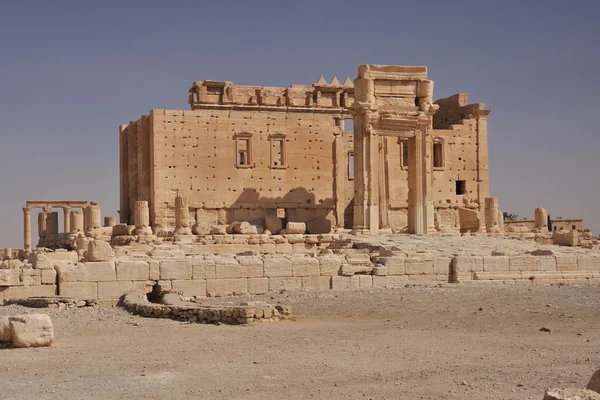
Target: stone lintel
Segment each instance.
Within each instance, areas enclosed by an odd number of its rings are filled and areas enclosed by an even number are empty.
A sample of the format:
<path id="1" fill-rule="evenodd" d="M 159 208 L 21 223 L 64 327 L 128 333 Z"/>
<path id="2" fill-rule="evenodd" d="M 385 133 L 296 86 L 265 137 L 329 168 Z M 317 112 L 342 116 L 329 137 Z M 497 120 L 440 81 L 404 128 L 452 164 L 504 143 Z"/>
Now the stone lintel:
<path id="1" fill-rule="evenodd" d="M 59 208 L 70 207 L 79 208 L 77 207 L 83 208 L 87 207 L 88 203 L 87 201 L 51 201 L 26 201 L 26 208 Z"/>

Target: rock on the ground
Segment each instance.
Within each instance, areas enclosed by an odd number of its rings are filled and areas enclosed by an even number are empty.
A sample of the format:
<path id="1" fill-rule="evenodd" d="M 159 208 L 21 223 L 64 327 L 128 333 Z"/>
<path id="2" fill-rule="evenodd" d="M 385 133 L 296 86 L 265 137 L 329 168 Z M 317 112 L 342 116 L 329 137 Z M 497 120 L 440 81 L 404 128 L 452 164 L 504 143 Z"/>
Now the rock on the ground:
<path id="1" fill-rule="evenodd" d="M 595 371 L 586 387 L 589 391 L 590 390 L 600 393 L 600 369 L 596 371 Z"/>
<path id="2" fill-rule="evenodd" d="M 50 317 L 46 314 L 28 314 L 28 315 L 9 316 L 10 328 L 12 332 L 12 343 L 14 347 L 35 347 L 48 346 L 52 344 L 54 337 L 53 325 Z"/>
<path id="3" fill-rule="evenodd" d="M 585 389 L 574 389 L 568 388 L 566 389 L 548 389 L 545 394 L 543 400 L 600 400 L 600 394 L 594 391 Z"/>
<path id="4" fill-rule="evenodd" d="M 286 225 L 286 233 L 289 234 L 304 234 L 306 231 L 306 224 L 303 222 L 288 222 Z"/>
<path id="5" fill-rule="evenodd" d="M 8 317 L 0 317 L 0 342 L 4 342 L 12 340 L 11 339 L 11 335 L 10 322 Z"/>

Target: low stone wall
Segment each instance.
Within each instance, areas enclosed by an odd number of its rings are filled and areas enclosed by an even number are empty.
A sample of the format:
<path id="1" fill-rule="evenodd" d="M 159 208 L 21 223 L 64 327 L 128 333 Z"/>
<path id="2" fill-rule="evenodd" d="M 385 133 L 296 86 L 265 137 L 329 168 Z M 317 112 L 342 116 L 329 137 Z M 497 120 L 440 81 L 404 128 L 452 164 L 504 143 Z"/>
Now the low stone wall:
<path id="1" fill-rule="evenodd" d="M 580 252 L 566 254 L 543 251 L 525 255 L 473 256 L 468 255 L 436 256 L 425 252 L 407 253 L 394 247 L 374 247 L 366 244 L 324 237 L 328 235 L 287 235 L 280 238 L 285 241 L 285 252 L 277 252 L 277 242 L 271 247 L 262 247 L 263 251 L 243 249 L 237 253 L 226 252 L 218 255 L 212 252 L 200 253 L 206 249 L 204 244 L 191 243 L 171 244 L 153 244 L 135 243 L 125 246 L 110 247 L 106 242 L 91 243 L 87 252 L 33 252 L 25 263 L 15 259 L 10 269 L 0 269 L 0 300 L 57 295 L 79 300 L 115 302 L 126 292 L 133 290 L 149 293 L 157 286 L 164 291 L 173 290 L 181 292 L 185 297 L 223 296 L 239 294 L 261 294 L 280 291 L 346 289 L 366 289 L 376 287 L 399 288 L 408 285 L 430 285 L 491 282 L 537 284 L 600 284 L 600 253 Z M 237 244 L 228 242 L 227 247 L 232 250 Z M 261 243 L 249 246 L 264 246 L 272 244 Z M 252 234 L 239 240 L 247 241 Z"/>
<path id="2" fill-rule="evenodd" d="M 253 322 L 277 321 L 281 318 L 291 314 L 291 308 L 288 306 L 276 306 L 265 304 L 262 302 L 256 302 L 234 306 L 228 306 L 216 305 L 212 306 L 198 305 L 192 303 L 178 304 L 159 304 L 151 303 L 143 296 L 138 292 L 134 291 L 128 293 L 123 296 L 122 307 L 132 313 L 138 315 L 145 317 L 162 318 L 169 318 L 181 321 L 204 323 L 215 323 L 217 322 L 235 324 L 245 324 Z"/>

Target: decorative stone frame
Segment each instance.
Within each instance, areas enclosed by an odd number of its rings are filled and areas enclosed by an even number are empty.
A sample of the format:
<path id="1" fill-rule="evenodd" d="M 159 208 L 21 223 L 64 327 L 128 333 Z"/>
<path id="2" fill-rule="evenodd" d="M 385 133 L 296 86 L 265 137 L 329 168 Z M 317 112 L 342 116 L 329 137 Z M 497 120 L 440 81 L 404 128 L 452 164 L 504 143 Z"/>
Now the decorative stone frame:
<path id="1" fill-rule="evenodd" d="M 234 163 L 237 168 L 253 168 L 254 166 L 253 160 L 252 139 L 252 134 L 244 132 L 242 133 L 237 133 L 234 137 L 235 142 Z M 240 159 L 239 155 L 241 150 L 240 141 L 246 141 L 246 163 L 242 164 L 240 163 Z"/>
<path id="2" fill-rule="evenodd" d="M 287 158 L 287 143 L 285 134 L 274 134 L 269 136 L 270 148 L 270 169 L 285 169 L 288 167 Z M 275 153 L 276 149 L 276 143 L 282 143 L 280 148 L 281 152 L 279 159 L 281 164 L 276 165 L 276 160 L 277 158 Z"/>
<path id="3" fill-rule="evenodd" d="M 400 148 L 400 166 L 401 170 L 408 170 L 408 159 L 409 155 L 408 150 L 408 139 L 403 139 L 401 138 L 397 140 Z M 406 148 L 406 156 L 405 158 L 404 154 Z"/>
<path id="4" fill-rule="evenodd" d="M 434 170 L 445 170 L 445 142 L 444 138 L 440 137 L 435 137 L 433 141 L 432 148 L 432 161 Z M 436 146 L 439 150 L 440 154 L 440 161 L 439 165 L 436 165 Z"/>

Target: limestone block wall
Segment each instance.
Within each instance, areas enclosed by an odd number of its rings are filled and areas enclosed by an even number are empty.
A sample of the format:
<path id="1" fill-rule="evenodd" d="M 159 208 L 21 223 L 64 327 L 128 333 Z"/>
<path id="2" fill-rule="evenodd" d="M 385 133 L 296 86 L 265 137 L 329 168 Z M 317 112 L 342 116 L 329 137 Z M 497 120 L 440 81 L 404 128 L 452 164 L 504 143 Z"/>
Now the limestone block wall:
<path id="1" fill-rule="evenodd" d="M 89 251 L 95 252 L 94 260 L 105 256 L 103 260 L 93 262 L 87 261 L 88 255 L 64 251 L 31 253 L 29 260 L 5 260 L 0 267 L 0 301 L 37 296 L 59 295 L 81 300 L 99 300 L 114 304 L 126 292 L 133 290 L 140 293 L 150 293 L 157 285 L 160 289 L 180 291 L 186 297 L 219 296 L 301 290 L 357 289 L 382 287 L 399 288 L 408 285 L 433 285 L 463 283 L 544 284 L 600 284 L 600 253 L 589 251 L 562 253 L 551 251 L 537 251 L 531 254 L 503 256 L 441 256 L 428 253 L 407 253 L 396 248 L 376 247 L 349 244 L 337 235 L 280 235 L 267 240 L 264 235 L 231 235 L 214 243 L 148 244 L 137 243 L 126 246 L 116 246 L 108 253 L 105 245 L 91 246 Z"/>
<path id="2" fill-rule="evenodd" d="M 336 223 L 334 212 L 334 194 L 336 159 L 333 151 L 335 138 L 334 134 L 338 129 L 332 116 L 324 113 L 301 113 L 272 111 L 216 110 L 199 109 L 187 111 L 152 110 L 150 115 L 152 163 L 151 172 L 151 223 L 158 230 L 174 227 L 174 198 L 178 191 L 187 195 L 191 206 L 205 211 L 198 214 L 209 220 L 205 225 L 232 222 L 236 220 L 255 220 L 274 213 L 277 208 L 285 208 L 288 221 L 302 221 L 321 220 L 323 227 L 319 230 L 328 232 Z M 245 163 L 240 165 L 239 152 L 242 145 L 247 150 Z M 346 153 L 344 159 L 338 162 L 345 167 L 348 162 Z M 221 213 L 222 220 L 218 222 L 220 209 L 225 211 Z"/>

